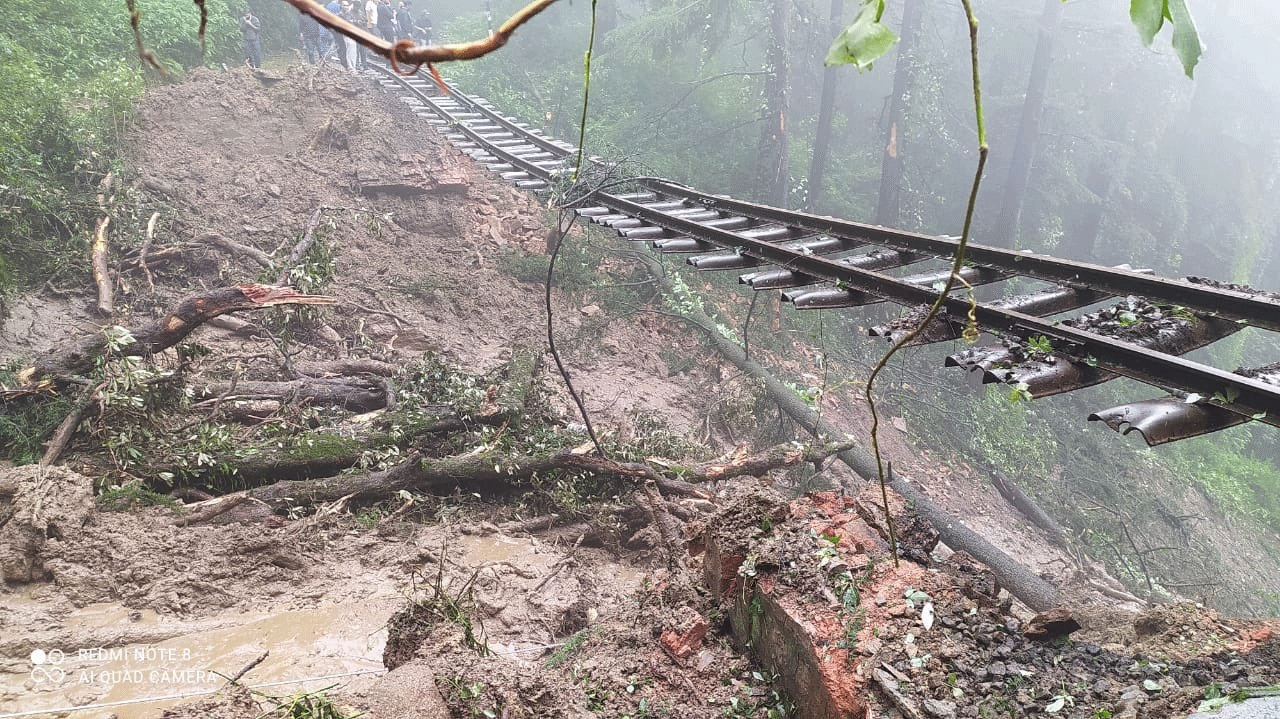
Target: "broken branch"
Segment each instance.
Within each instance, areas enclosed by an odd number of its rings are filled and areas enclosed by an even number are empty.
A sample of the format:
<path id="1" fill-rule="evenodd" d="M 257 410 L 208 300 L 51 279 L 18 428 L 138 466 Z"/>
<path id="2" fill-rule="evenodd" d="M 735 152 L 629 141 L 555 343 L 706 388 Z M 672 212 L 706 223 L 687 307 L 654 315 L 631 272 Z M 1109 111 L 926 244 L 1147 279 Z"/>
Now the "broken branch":
<path id="1" fill-rule="evenodd" d="M 176 308 L 155 322 L 128 330 L 134 341 L 114 351 L 123 356 L 145 356 L 157 353 L 177 344 L 203 323 L 222 314 L 287 304 L 330 305 L 337 303 L 335 298 L 304 294 L 288 287 L 275 287 L 256 284 L 244 284 L 213 289 L 191 295 L 181 301 Z M 101 332 L 82 339 L 76 347 L 52 349 L 19 374 L 19 382 L 30 388 L 45 379 L 63 379 L 91 371 L 95 358 L 111 353 L 107 337 Z"/>
<path id="2" fill-rule="evenodd" d="M 318 3 L 307 0 L 284 0 L 300 12 L 311 16 L 322 25 L 347 37 L 388 60 L 396 72 L 400 72 L 399 64 L 411 66 L 412 70 L 401 74 L 414 74 L 421 64 L 476 59 L 503 47 L 517 28 L 553 4 L 556 0 L 534 0 L 517 12 L 489 37 L 481 40 L 458 44 L 420 46 L 407 39 L 403 39 L 393 44 L 370 33 L 333 14 Z"/>
<path id="3" fill-rule="evenodd" d="M 193 242 L 212 244 L 234 254 L 241 255 L 249 258 L 262 267 L 266 268 L 271 266 L 271 260 L 268 254 L 254 247 L 234 241 L 216 233 L 204 233 L 194 238 Z"/>
<path id="4" fill-rule="evenodd" d="M 282 265 L 282 271 L 277 280 L 276 285 L 283 286 L 287 284 L 291 270 L 295 265 L 299 264 L 315 243 L 314 231 L 318 223 L 321 211 L 318 207 L 312 214 L 302 238 Z"/>
<path id="5" fill-rule="evenodd" d="M 110 217 L 105 215 L 97 221 L 91 253 L 92 271 L 98 293 L 97 311 L 104 316 L 111 316 L 114 312 L 114 304 L 112 283 L 107 262 L 108 245 L 107 240 L 107 231 L 110 224 Z"/>

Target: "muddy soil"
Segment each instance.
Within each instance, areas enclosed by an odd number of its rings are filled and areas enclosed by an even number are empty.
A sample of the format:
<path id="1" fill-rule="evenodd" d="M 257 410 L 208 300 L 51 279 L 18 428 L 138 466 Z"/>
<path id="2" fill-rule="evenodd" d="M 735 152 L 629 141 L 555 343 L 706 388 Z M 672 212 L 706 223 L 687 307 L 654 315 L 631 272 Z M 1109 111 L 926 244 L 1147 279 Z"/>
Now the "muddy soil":
<path id="1" fill-rule="evenodd" d="M 716 500 L 688 508 L 690 552 L 668 563 L 649 540 L 585 541 L 594 528 L 580 524 L 543 531 L 503 531 L 515 510 L 461 493 L 403 517 L 349 511 L 271 515 L 219 526 L 178 526 L 176 510 L 160 507 L 109 512 L 91 501 L 94 477 L 61 473 L 57 522 L 32 507 L 41 473 L 0 480 L 5 600 L 0 608 L 0 714 L 90 717 L 257 717 L 284 696 L 323 689 L 335 703 L 379 717 L 774 717 L 805 710 L 805 696 L 785 696 L 772 668 L 752 663 L 750 648 L 734 644 L 718 592 L 700 585 L 697 549 L 716 524 L 768 529 L 765 547 L 813 570 L 794 592 L 812 598 L 832 592 L 810 516 L 841 500 L 828 496 L 784 504 L 757 502 L 763 483 L 755 478 L 716 487 Z M 543 290 L 523 270 L 545 247 L 544 207 L 480 172 L 369 78 L 303 67 L 267 84 L 245 71 L 197 71 L 186 82 L 149 91 L 140 106 L 126 180 L 136 206 L 113 241 L 121 257 L 141 247 L 146 218 L 159 211 L 151 277 L 121 264 L 121 324 L 154 316 L 194 289 L 232 282 L 275 281 L 278 271 L 209 238 L 220 235 L 277 259 L 288 254 L 317 209 L 317 232 L 334 253 L 333 275 L 317 289 L 341 300 L 288 346 L 292 362 L 361 356 L 404 365 L 430 352 L 479 374 L 504 364 L 516 339 L 540 336 Z M 1046 649 L 1018 638 L 1029 615 L 998 593 L 984 605 L 965 592 L 979 571 L 956 559 L 931 569 L 909 564 L 914 588 L 935 598 L 939 629 L 929 636 L 910 628 L 920 617 L 903 608 L 904 574 L 890 574 L 882 542 L 868 529 L 859 549 L 879 567 L 858 590 L 865 623 L 859 640 L 864 664 L 892 664 L 947 716 L 982 716 L 996 695 L 1033 714 L 1070 689 L 1061 716 L 1086 717 L 1096 708 L 1122 708 L 1154 659 L 1164 667 L 1156 678 L 1175 706 L 1146 688 L 1130 716 L 1175 716 L 1204 685 L 1280 681 L 1242 653 L 1264 638 L 1258 626 L 1227 622 L 1192 606 L 1157 609 L 1135 630 L 1135 608 L 1092 600 L 1079 604 L 1080 640 Z M 716 401 L 728 405 L 743 388 L 683 327 L 660 313 L 614 313 L 588 292 L 555 292 L 552 319 L 571 371 L 600 430 L 624 437 L 659 416 L 686 438 L 731 439 L 712 422 Z M 912 475 L 983 533 L 1036 570 L 1062 578 L 1074 562 L 1012 517 L 993 490 L 964 468 L 946 467 L 908 442 L 905 428 L 893 422 L 881 441 Z M 96 327 L 86 289 L 20 298 L 0 329 L 0 360 L 28 356 L 56 345 L 75 329 Z M 279 341 L 232 322 L 200 329 L 201 378 L 278 379 L 286 372 Z M 578 421 L 568 393 L 546 362 L 541 375 L 555 423 Z M 827 411 L 853 430 L 866 416 L 853 402 L 834 400 Z M 615 257 L 599 270 L 621 285 L 633 268 Z M 242 680 L 256 691 L 233 687 L 208 695 L 268 651 Z M 583 511 L 606 519 L 622 510 L 625 499 Z M 890 716 L 889 701 L 867 689 L 876 716 Z M 75 450 L 66 466 L 91 468 Z M 765 517 L 746 516 L 771 506 L 785 510 Z M 849 477 L 829 468 L 836 484 Z"/>

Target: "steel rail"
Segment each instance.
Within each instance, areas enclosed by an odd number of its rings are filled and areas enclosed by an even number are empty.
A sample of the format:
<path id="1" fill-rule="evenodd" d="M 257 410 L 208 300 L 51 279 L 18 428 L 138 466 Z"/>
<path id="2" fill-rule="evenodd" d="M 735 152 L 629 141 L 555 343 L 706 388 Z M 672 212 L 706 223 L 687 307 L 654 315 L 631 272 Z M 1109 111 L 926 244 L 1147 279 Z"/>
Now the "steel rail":
<path id="1" fill-rule="evenodd" d="M 1119 296 L 1136 295 L 1160 303 L 1182 306 L 1272 331 L 1280 331 L 1280 302 L 1270 298 L 1232 290 L 1211 287 L 1098 265 L 970 243 L 966 248 L 966 260 L 1044 281 L 1098 290 Z M 656 192 L 685 199 L 701 206 L 811 232 L 831 235 L 911 252 L 930 254 L 942 258 L 953 257 L 959 245 L 957 240 L 926 235 L 777 208 L 709 194 L 670 181 L 642 180 L 642 184 Z"/>
<path id="2" fill-rule="evenodd" d="M 928 286 L 859 267 L 797 245 L 803 236 L 824 235 L 843 241 L 849 248 L 868 244 L 899 251 L 910 257 L 950 258 L 959 247 L 956 240 L 781 209 L 701 192 L 685 185 L 658 179 L 639 179 L 634 182 L 649 192 L 625 195 L 596 191 L 577 204 L 596 203 L 613 214 L 584 210 L 585 215 L 634 239 L 653 239 L 654 227 L 667 237 L 654 245 L 670 244 L 670 251 L 731 250 L 745 261 L 726 261 L 693 263 L 701 267 L 730 269 L 768 263 L 815 280 L 831 282 L 859 305 L 886 299 L 909 307 L 933 303 L 939 294 Z M 1132 344 L 1109 336 L 1061 324 L 994 304 L 975 303 L 954 295 L 943 300 L 946 323 L 962 328 L 971 311 L 980 328 L 1028 340 L 1042 337 L 1050 340 L 1061 360 L 1087 364 L 1168 390 L 1218 398 L 1213 405 L 1239 416 L 1280 427 L 1280 386 Z M 1097 293 L 1140 296 L 1150 301 L 1189 308 L 1206 315 L 1280 332 L 1280 302 L 1262 295 L 1168 279 L 1121 269 L 972 244 L 966 247 L 966 259 L 993 271 L 1027 277 Z M 550 181 L 556 172 L 496 145 L 487 132 L 482 132 L 407 79 L 395 75 L 396 82 L 414 94 L 484 152 L 539 180 Z M 553 155 L 557 162 L 567 162 L 572 152 L 452 89 L 450 96 L 440 98 L 481 116 L 501 131 Z M 759 227 L 732 229 L 716 226 L 736 217 L 748 220 L 747 224 L 780 226 L 777 241 L 751 236 Z M 698 208 L 716 213 L 715 221 L 689 212 Z"/>
<path id="3" fill-rule="evenodd" d="M 1144 349 L 1107 336 L 1046 321 L 1038 317 L 980 303 L 973 306 L 968 299 L 952 296 L 943 300 L 948 322 L 963 323 L 971 310 L 981 327 L 1010 334 L 1025 340 L 1042 336 L 1052 340 L 1055 350 L 1147 384 L 1208 396 L 1235 397 L 1233 402 L 1222 405 L 1236 413 L 1280 427 L 1280 387 L 1161 352 Z M 644 204 L 612 196 L 595 198 L 597 202 L 681 235 L 691 235 L 803 274 L 824 279 L 842 287 L 909 306 L 934 303 L 938 296 L 937 291 L 875 271 L 855 268 L 828 257 L 796 251 L 775 243 L 753 239 L 736 232 L 723 230 L 647 208 Z"/>
<path id="4" fill-rule="evenodd" d="M 415 80 L 420 83 L 435 82 L 423 79 L 420 75 L 408 76 L 399 75 L 380 63 L 371 63 L 375 68 L 398 84 L 414 93 L 420 101 L 430 106 L 431 111 L 448 121 L 451 128 L 465 135 L 488 153 L 539 180 L 550 182 L 554 173 L 531 160 L 497 145 L 483 133 L 475 129 L 467 122 L 423 90 L 413 84 Z M 445 98 L 485 115 L 488 120 L 498 125 L 503 131 L 517 136 L 544 151 L 559 155 L 562 161 L 572 154 L 569 150 L 535 134 L 511 120 L 463 95 L 454 88 L 446 84 L 451 93 Z"/>

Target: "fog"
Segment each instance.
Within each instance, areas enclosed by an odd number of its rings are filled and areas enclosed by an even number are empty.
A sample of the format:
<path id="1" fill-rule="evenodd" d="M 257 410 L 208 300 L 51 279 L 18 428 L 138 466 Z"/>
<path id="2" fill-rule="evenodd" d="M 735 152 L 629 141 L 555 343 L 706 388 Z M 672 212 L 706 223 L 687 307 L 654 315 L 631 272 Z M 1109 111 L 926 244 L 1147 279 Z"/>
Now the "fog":
<path id="1" fill-rule="evenodd" d="M 1143 47 L 1128 17 L 1128 2 L 1089 0 L 1065 3 L 979 2 L 981 70 L 991 153 L 976 216 L 976 241 L 1108 264 L 1128 262 L 1168 275 L 1200 274 L 1270 289 L 1280 286 L 1273 263 L 1277 194 L 1277 112 L 1280 11 L 1260 4 L 1226 0 L 1191 4 L 1206 51 L 1191 80 L 1184 75 L 1164 29 L 1150 49 Z M 843 5 L 842 20 L 851 20 L 857 3 L 786 2 L 785 98 L 769 85 L 770 2 L 600 2 L 588 142 L 591 150 L 630 158 L 654 172 L 743 198 L 778 199 L 761 181 L 760 157 L 769 153 L 762 132 L 771 103 L 785 105 L 786 205 L 932 233 L 957 234 L 976 155 L 966 27 L 959 2 L 916 0 L 921 16 L 916 33 L 903 32 L 903 2 L 890 3 L 884 19 L 904 39 L 868 72 L 836 67 L 835 110 L 825 178 L 818 192 L 809 191 L 823 80 L 822 60 L 832 39 L 831 6 Z M 581 101 L 581 68 L 590 10 L 586 2 L 557 4 L 531 31 L 519 34 L 501 54 L 448 71 L 546 124 L 558 136 L 575 140 Z M 447 40 L 460 42 L 485 28 L 484 12 L 473 3 L 440 2 L 436 15 Z M 897 213 L 883 209 L 882 159 L 891 143 L 901 166 Z M 1030 76 L 1038 52 L 1048 53 L 1040 104 Z M 522 3 L 493 2 L 493 15 L 498 22 Z M 1018 140 L 1024 117 L 1039 118 L 1035 131 Z M 1030 168 L 1024 184 L 1010 171 L 1020 160 Z"/>

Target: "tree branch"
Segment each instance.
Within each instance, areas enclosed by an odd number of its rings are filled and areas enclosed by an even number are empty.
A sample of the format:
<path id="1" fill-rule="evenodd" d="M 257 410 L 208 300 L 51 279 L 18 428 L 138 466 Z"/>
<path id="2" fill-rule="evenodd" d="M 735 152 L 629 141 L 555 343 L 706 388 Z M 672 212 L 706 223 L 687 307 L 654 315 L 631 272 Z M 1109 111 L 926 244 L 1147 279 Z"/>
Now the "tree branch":
<path id="1" fill-rule="evenodd" d="M 405 38 L 392 44 L 337 16 L 312 0 L 283 0 L 305 14 L 310 15 L 322 25 L 351 39 L 388 60 L 395 72 L 408 75 L 414 74 L 422 64 L 476 59 L 503 47 L 516 29 L 552 4 L 557 0 L 534 0 L 516 13 L 488 38 L 460 44 L 420 46 Z M 402 73 L 399 64 L 412 66 L 411 70 Z"/>
<path id="2" fill-rule="evenodd" d="M 144 356 L 154 354 L 175 345 L 208 320 L 226 313 L 289 304 L 331 305 L 336 303 L 336 299 L 324 296 L 303 294 L 289 287 L 277 287 L 254 284 L 242 284 L 200 292 L 184 298 L 177 307 L 155 322 L 129 330 L 135 341 L 116 350 L 122 356 Z M 29 389 L 46 379 L 56 379 L 85 374 L 93 367 L 94 359 L 110 352 L 106 336 L 99 332 L 82 339 L 74 347 L 61 347 L 47 352 L 19 374 L 19 381 Z"/>

